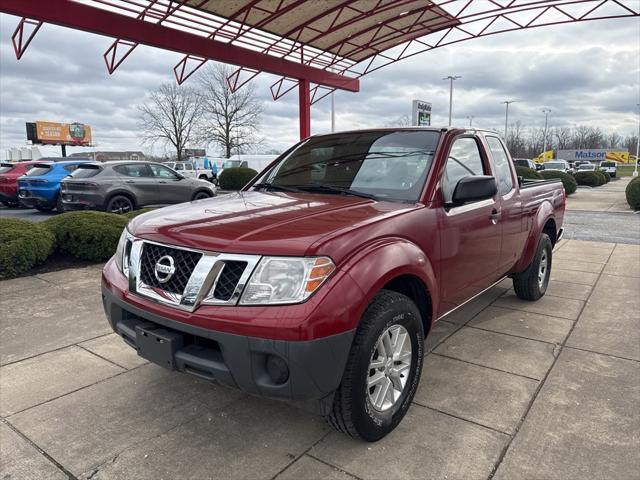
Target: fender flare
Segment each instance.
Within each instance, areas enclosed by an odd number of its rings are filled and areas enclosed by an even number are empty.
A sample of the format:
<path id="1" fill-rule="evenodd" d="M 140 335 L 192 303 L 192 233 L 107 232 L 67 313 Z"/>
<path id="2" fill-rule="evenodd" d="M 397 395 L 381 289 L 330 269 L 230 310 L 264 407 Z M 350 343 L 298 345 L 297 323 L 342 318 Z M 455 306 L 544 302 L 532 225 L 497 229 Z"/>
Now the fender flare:
<path id="1" fill-rule="evenodd" d="M 519 260 L 513 268 L 513 273 L 519 273 L 525 270 L 530 264 L 535 254 L 542 232 L 547 221 L 551 219 L 555 221 L 554 210 L 552 204 L 548 201 L 546 201 L 541 204 L 532 220 L 532 225 L 522 254 Z"/>
<path id="2" fill-rule="evenodd" d="M 439 291 L 434 269 L 432 263 L 424 251 L 415 244 L 403 238 L 386 238 L 377 240 L 366 245 L 350 258 L 342 268 L 352 279 L 362 291 L 364 295 L 362 301 L 355 308 L 356 318 L 360 319 L 375 296 L 384 286 L 394 279 L 404 275 L 411 275 L 420 280 L 426 289 L 431 301 L 431 325 L 434 321 L 438 310 L 439 296 Z"/>

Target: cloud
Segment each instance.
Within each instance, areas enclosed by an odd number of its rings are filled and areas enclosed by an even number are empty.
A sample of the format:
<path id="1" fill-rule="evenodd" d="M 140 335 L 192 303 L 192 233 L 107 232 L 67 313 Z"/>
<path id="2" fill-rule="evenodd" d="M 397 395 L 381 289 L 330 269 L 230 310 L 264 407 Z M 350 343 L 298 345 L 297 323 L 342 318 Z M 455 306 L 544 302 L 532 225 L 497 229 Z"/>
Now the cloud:
<path id="1" fill-rule="evenodd" d="M 635 19 L 621 19 L 557 26 L 496 35 L 440 48 L 388 66 L 362 78 L 360 93 L 337 92 L 335 96 L 337 129 L 380 127 L 410 112 L 412 100 L 418 98 L 433 103 L 433 123 L 445 125 L 448 120 L 449 85 L 442 78 L 452 73 L 463 77 L 454 83 L 454 124 L 467 125 L 467 116 L 474 116 L 474 125 L 502 130 L 504 123 L 504 99 L 518 100 L 510 108 L 510 121 L 538 127 L 544 123 L 543 107 L 551 108 L 550 122 L 552 126 L 587 124 L 625 135 L 636 132 L 638 119 L 636 105 L 640 99 L 640 23 Z M 10 38 L 18 18 L 0 14 L 0 146 L 2 150 L 25 144 L 25 122 L 40 120 L 90 123 L 100 149 L 144 149 L 139 140 L 137 107 L 149 93 L 162 83 L 175 81 L 172 70 L 182 55 L 139 45 L 112 76 L 108 75 L 102 56 L 113 39 L 46 24 L 41 28 L 21 61 L 15 59 Z M 266 106 L 260 127 L 268 148 L 283 149 L 298 140 L 298 101 L 295 89 L 277 102 L 272 101 L 269 87 L 278 77 L 262 73 L 256 80 L 256 91 Z M 330 101 L 328 97 L 314 105 L 312 112 L 312 132 L 321 134 L 330 130 Z M 56 155 L 57 147 L 43 150 Z"/>

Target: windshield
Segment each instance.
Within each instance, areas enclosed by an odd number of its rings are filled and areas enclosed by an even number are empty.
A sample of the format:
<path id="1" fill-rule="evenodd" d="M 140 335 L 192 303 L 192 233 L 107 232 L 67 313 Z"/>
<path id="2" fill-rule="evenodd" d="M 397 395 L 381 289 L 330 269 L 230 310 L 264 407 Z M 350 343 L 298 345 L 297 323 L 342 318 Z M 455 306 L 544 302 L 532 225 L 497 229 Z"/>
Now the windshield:
<path id="1" fill-rule="evenodd" d="M 15 165 L 7 163 L 4 163 L 0 164 L 0 174 L 8 173 L 9 172 L 12 170 L 13 170 L 14 166 Z"/>
<path id="2" fill-rule="evenodd" d="M 44 164 L 36 164 L 25 174 L 28 176 L 40 176 L 48 173 L 51 169 L 50 165 Z"/>
<path id="3" fill-rule="evenodd" d="M 564 163 L 560 162 L 547 162 L 544 164 L 545 168 L 546 169 L 565 169 L 566 167 Z"/>
<path id="4" fill-rule="evenodd" d="M 519 166 L 525 167 L 529 167 L 529 161 L 525 160 L 521 160 L 515 159 L 514 161 L 514 165 Z"/>
<path id="5" fill-rule="evenodd" d="M 594 166 L 589 164 L 583 164 L 578 167 L 579 170 L 589 170 L 594 169 Z"/>
<path id="6" fill-rule="evenodd" d="M 614 167 L 616 166 L 615 162 L 602 162 L 601 165 L 603 167 Z"/>
<path id="7" fill-rule="evenodd" d="M 92 177 L 98 174 L 101 170 L 100 166 L 96 165 L 79 165 L 69 176 L 73 178 L 87 178 Z"/>
<path id="8" fill-rule="evenodd" d="M 432 131 L 373 131 L 348 133 L 311 138 L 301 144 L 287 156 L 258 179 L 254 187 L 331 194 L 349 194 L 382 200 L 417 201 L 422 190 L 440 134 Z"/>

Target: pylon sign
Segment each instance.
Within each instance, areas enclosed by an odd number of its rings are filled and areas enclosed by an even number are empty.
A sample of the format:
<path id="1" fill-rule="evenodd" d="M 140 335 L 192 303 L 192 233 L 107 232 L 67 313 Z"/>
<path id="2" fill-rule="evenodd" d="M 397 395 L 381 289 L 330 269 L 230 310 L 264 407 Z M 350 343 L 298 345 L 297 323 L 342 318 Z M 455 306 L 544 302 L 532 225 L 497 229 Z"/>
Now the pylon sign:
<path id="1" fill-rule="evenodd" d="M 432 104 L 428 102 L 420 100 L 413 100 L 412 113 L 412 126 L 431 126 L 431 114 Z"/>

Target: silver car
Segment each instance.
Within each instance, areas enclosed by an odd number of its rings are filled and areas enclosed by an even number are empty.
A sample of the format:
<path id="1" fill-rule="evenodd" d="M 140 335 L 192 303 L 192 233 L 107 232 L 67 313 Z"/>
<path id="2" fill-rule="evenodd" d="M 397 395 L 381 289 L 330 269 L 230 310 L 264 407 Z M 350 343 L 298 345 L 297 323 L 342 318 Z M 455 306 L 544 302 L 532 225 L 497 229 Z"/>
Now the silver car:
<path id="1" fill-rule="evenodd" d="M 216 187 L 209 182 L 197 179 L 188 179 L 166 166 L 158 163 L 134 161 L 107 162 L 94 162 L 83 164 L 61 182 L 62 201 L 64 210 L 80 210 L 84 209 L 101 210 L 116 213 L 125 213 L 135 209 L 147 206 L 173 204 L 213 197 L 216 193 Z"/>

